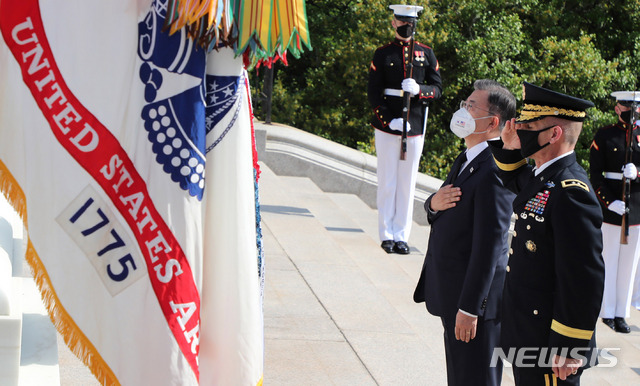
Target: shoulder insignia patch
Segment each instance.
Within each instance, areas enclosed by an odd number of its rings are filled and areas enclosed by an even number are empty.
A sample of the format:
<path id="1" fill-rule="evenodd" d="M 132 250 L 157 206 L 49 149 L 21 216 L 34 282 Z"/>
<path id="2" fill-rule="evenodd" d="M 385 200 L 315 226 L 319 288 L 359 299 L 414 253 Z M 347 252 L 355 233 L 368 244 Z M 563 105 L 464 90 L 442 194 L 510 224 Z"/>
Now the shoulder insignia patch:
<path id="1" fill-rule="evenodd" d="M 589 190 L 590 192 L 588 185 L 582 181 L 581 181 L 577 179 L 569 179 L 561 182 L 562 187 L 564 188 L 575 187 L 579 187 L 583 189 L 588 192 Z"/>

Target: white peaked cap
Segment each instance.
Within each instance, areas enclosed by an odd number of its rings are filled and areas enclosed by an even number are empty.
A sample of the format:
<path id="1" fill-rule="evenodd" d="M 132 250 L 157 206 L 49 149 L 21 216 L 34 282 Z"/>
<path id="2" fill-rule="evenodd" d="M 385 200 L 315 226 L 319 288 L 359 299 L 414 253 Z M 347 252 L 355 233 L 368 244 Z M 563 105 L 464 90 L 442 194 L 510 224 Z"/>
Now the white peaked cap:
<path id="1" fill-rule="evenodd" d="M 418 13 L 424 9 L 422 6 L 395 4 L 388 7 L 393 10 L 396 17 L 405 17 L 416 18 L 418 17 Z"/>
<path id="2" fill-rule="evenodd" d="M 617 91 L 611 93 L 611 96 L 616 98 L 616 101 L 629 101 L 629 102 L 633 101 L 640 102 L 640 91 Z"/>

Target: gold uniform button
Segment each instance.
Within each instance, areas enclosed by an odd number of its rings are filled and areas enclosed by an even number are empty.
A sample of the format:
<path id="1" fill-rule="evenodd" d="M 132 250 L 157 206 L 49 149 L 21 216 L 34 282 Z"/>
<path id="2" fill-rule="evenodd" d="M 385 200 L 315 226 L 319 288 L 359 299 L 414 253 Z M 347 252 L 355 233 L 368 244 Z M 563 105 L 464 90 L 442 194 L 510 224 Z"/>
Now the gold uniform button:
<path id="1" fill-rule="evenodd" d="M 513 250 L 511 247 L 509 250 L 509 254 L 512 255 L 513 254 Z"/>
<path id="2" fill-rule="evenodd" d="M 536 315 L 538 315 L 539 311 L 538 313 L 538 310 L 533 310 L 533 314 Z"/>
<path id="3" fill-rule="evenodd" d="M 530 230 L 531 228 L 531 226 L 529 225 L 527 225 L 527 230 Z"/>
<path id="4" fill-rule="evenodd" d="M 518 236 L 517 235 L 517 233 L 514 229 L 513 236 L 514 237 Z"/>
<path id="5" fill-rule="evenodd" d="M 506 271 L 509 272 L 510 272 L 510 267 L 508 264 L 506 267 Z"/>

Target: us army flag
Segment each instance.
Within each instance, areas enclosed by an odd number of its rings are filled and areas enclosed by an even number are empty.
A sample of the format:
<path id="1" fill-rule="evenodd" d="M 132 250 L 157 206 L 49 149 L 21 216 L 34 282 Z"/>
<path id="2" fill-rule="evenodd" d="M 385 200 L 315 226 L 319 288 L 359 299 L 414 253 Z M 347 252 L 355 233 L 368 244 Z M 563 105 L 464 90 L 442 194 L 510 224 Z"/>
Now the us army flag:
<path id="1" fill-rule="evenodd" d="M 205 54 L 181 30 L 170 36 L 162 30 L 167 1 L 14 1 L 0 0 L 0 189 L 24 219 L 29 237 L 27 257 L 52 320 L 67 343 L 102 384 L 159 385 L 232 384 L 260 384 L 263 351 L 260 273 L 256 250 L 255 211 L 248 85 L 240 60 L 235 60 L 230 49 Z"/>

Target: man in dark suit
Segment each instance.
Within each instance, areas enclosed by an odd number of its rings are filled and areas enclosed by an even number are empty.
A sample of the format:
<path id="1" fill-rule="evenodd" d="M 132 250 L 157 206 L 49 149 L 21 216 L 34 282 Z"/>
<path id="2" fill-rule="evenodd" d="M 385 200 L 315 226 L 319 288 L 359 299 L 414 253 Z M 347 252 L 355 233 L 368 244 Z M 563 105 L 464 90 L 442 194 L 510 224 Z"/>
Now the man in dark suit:
<path id="1" fill-rule="evenodd" d="M 601 305 L 604 282 L 604 264 L 602 256 L 602 211 L 586 173 L 577 162 L 574 150 L 588 108 L 594 106 L 591 102 L 525 83 L 524 88 L 524 105 L 519 118 L 507 123 L 502 133 L 500 146 L 490 146 L 505 186 L 517 194 L 512 206 L 517 218 L 511 246 L 503 297 L 501 347 L 506 352 L 516 351 L 516 355 L 509 357 L 512 362 L 516 385 L 579 385 L 582 371 L 595 363 L 597 356 L 594 331 Z M 534 170 L 525 160 L 529 157 L 535 161 Z"/>
<path id="2" fill-rule="evenodd" d="M 474 83 L 474 90 L 451 119 L 451 130 L 465 141 L 466 149 L 456 160 L 442 187 L 424 202 L 431 230 L 427 252 L 420 279 L 413 296 L 416 302 L 426 302 L 427 311 L 441 317 L 443 325 L 448 384 L 464 386 L 475 385 L 499 385 L 502 377 L 501 361 L 495 367 L 489 367 L 494 348 L 498 343 L 500 332 L 499 311 L 507 261 L 507 237 L 512 213 L 511 206 L 514 195 L 504 188 L 498 176 L 498 171 L 486 141 L 498 138 L 505 123 L 515 116 L 516 99 L 508 90 L 495 81 L 483 79 Z"/>

